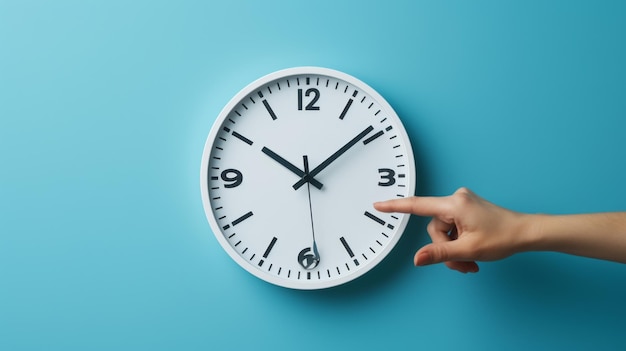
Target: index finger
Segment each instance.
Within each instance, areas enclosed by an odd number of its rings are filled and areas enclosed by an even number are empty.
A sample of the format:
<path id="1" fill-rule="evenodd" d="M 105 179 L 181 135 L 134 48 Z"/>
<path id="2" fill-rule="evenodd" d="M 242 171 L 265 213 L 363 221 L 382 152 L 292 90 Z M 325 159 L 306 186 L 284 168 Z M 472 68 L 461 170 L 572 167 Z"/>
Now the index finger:
<path id="1" fill-rule="evenodd" d="M 384 212 L 393 212 L 410 213 L 421 216 L 434 217 L 444 215 L 449 212 L 450 206 L 450 201 L 449 197 L 424 197 L 415 196 L 401 199 L 395 199 L 374 203 L 374 208 L 379 211 Z"/>

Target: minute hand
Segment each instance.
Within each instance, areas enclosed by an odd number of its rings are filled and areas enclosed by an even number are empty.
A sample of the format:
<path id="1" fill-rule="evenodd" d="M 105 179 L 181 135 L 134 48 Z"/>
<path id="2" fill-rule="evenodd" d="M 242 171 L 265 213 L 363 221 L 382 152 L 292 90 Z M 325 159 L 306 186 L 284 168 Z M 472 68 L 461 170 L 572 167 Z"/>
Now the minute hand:
<path id="1" fill-rule="evenodd" d="M 371 125 L 364 130 L 342 147 L 334 153 L 319 165 L 313 169 L 301 179 L 292 186 L 296 190 L 309 181 L 328 166 L 340 156 L 348 150 L 357 143 L 374 129 Z"/>

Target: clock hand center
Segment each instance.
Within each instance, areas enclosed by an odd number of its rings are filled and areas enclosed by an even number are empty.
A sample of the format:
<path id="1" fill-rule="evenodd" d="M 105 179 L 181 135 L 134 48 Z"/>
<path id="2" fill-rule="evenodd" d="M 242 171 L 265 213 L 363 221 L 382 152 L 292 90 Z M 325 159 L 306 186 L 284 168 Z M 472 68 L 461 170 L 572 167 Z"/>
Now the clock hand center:
<path id="1" fill-rule="evenodd" d="M 318 181 L 311 176 L 310 176 L 296 166 L 291 163 L 267 147 L 263 147 L 261 151 L 268 156 L 292 172 L 298 176 L 302 178 L 306 177 L 308 182 L 309 182 L 314 186 L 319 189 L 323 188 L 323 184 Z"/>
<path id="2" fill-rule="evenodd" d="M 305 183 L 309 183 L 313 181 L 315 176 L 327 167 L 339 157 L 347 151 L 357 143 L 374 129 L 371 125 L 370 125 L 355 137 L 325 160 L 319 165 L 309 172 L 305 172 L 305 175 L 297 182 L 292 186 L 295 190 L 299 189 Z"/>

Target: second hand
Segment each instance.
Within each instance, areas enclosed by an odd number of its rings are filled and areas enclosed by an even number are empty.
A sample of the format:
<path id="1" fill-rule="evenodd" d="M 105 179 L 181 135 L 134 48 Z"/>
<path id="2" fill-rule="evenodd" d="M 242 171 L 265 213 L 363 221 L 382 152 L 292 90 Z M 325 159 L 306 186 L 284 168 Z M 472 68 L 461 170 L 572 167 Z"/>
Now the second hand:
<path id="1" fill-rule="evenodd" d="M 307 182 L 308 199 L 309 203 L 310 215 L 312 232 L 313 244 L 313 249 L 314 259 L 316 262 L 316 266 L 320 260 L 320 256 L 317 248 L 315 236 L 314 225 L 311 196 L 310 186 L 310 182 Z M 304 167 L 304 171 L 307 176 L 309 172 L 308 156 L 303 154 Z"/>

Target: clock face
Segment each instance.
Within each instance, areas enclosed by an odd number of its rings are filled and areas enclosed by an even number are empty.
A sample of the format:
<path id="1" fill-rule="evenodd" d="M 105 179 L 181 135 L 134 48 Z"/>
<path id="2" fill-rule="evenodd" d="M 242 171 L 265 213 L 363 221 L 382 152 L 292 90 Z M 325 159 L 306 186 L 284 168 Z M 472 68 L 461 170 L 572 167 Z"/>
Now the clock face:
<path id="1" fill-rule="evenodd" d="M 344 73 L 319 67 L 298 67 L 272 73 L 252 83 L 236 95 L 220 113 L 207 139 L 202 159 L 201 186 L 204 208 L 214 234 L 226 252 L 241 266 L 254 275 L 273 284 L 295 289 L 321 289 L 342 284 L 361 276 L 375 266 L 392 250 L 407 224 L 409 215 L 380 213 L 372 207 L 375 201 L 412 196 L 415 190 L 416 176 L 412 149 L 403 125 L 390 105 L 368 85 Z"/>

